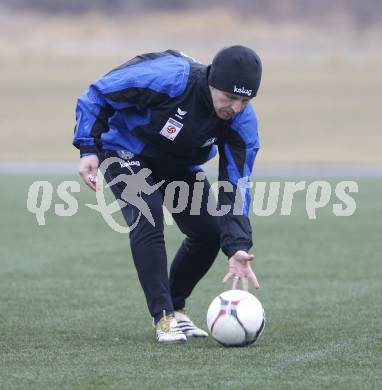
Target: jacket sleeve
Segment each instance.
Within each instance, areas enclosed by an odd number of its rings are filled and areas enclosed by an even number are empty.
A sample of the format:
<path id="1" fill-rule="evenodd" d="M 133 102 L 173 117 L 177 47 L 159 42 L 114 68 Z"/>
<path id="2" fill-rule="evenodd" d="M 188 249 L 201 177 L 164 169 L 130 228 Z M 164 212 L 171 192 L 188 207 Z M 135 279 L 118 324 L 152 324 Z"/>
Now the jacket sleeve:
<path id="1" fill-rule="evenodd" d="M 98 138 L 102 132 L 107 131 L 108 125 L 108 120 L 113 114 L 115 110 L 113 106 L 113 102 L 107 101 L 101 88 L 99 80 L 90 85 L 86 92 L 84 93 L 78 98 L 76 110 L 76 124 L 74 134 L 73 145 L 79 149 L 81 156 L 95 154 L 97 153 L 97 142 Z"/>
<path id="2" fill-rule="evenodd" d="M 220 217 L 221 231 L 221 248 L 226 255 L 230 257 L 239 250 L 249 251 L 252 246 L 252 230 L 248 215 L 251 201 L 250 190 L 250 178 L 257 153 L 259 149 L 259 143 L 257 129 L 257 121 L 255 113 L 251 106 L 247 105 L 245 109 L 233 118 L 231 125 L 219 145 L 219 181 L 227 181 L 231 183 L 233 187 L 233 192 L 227 192 L 220 188 L 218 199 L 219 205 L 226 205 L 230 206 L 230 211 L 226 214 Z"/>
<path id="3" fill-rule="evenodd" d="M 96 154 L 99 147 L 98 143 L 103 132 L 108 132 L 108 121 L 116 111 L 130 109 L 140 111 L 145 111 L 151 106 L 171 97 L 177 96 L 185 90 L 189 72 L 189 64 L 181 58 L 169 54 L 138 61 L 134 59 L 122 66 L 113 70 L 104 76 L 93 82 L 85 92 L 78 98 L 76 110 L 76 123 L 74 134 L 73 145 L 80 150 L 81 155 Z"/>

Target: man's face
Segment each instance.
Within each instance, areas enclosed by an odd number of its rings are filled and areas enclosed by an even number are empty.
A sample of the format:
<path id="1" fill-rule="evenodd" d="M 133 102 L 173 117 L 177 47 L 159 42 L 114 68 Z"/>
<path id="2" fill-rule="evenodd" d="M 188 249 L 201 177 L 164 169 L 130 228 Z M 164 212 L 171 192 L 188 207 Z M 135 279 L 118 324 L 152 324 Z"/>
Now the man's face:
<path id="1" fill-rule="evenodd" d="M 250 98 L 247 98 L 236 95 L 231 94 L 217 89 L 211 86 L 209 86 L 215 111 L 218 117 L 223 120 L 228 120 L 232 118 L 236 114 L 240 112 L 250 100 Z"/>

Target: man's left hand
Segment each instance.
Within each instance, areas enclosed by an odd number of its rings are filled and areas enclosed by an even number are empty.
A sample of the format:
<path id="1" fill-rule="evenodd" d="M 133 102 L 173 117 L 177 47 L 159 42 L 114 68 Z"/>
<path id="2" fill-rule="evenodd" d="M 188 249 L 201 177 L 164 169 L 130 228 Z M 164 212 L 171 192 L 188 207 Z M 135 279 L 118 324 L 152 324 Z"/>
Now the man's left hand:
<path id="1" fill-rule="evenodd" d="M 248 291 L 248 280 L 250 280 L 255 288 L 261 288 L 258 282 L 255 274 L 252 269 L 249 262 L 255 258 L 254 254 L 253 256 L 244 251 L 240 250 L 235 253 L 229 260 L 229 272 L 225 276 L 222 283 L 226 283 L 232 276 L 233 278 L 232 289 L 236 289 L 239 281 L 241 279 L 243 290 Z"/>

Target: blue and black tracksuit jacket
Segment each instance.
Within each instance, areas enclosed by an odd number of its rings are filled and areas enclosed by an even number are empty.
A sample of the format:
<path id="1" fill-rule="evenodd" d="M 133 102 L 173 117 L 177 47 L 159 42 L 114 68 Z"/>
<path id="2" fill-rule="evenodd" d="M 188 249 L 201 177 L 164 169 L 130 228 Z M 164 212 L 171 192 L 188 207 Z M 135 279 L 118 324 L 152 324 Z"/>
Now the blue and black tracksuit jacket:
<path id="1" fill-rule="evenodd" d="M 214 157 L 219 150 L 219 181 L 230 181 L 234 187 L 234 193 L 219 191 L 219 205 L 234 205 L 236 188 L 239 178 L 250 177 L 256 155 L 259 149 L 256 114 L 250 104 L 246 105 L 244 109 L 230 120 L 226 121 L 219 119 L 215 113 L 207 81 L 210 67 L 199 63 L 179 52 L 170 49 L 165 52 L 144 54 L 136 57 L 97 80 L 78 99 L 76 114 L 77 120 L 73 143 L 80 150 L 81 156 L 95 154 L 101 150 L 128 150 L 138 155 L 159 159 L 175 165 L 188 166 L 192 169 Z M 250 223 L 248 217 L 250 205 L 250 194 L 248 189 L 242 189 L 242 212 L 231 212 L 221 218 L 221 248 L 229 257 L 238 250 L 248 251 L 252 244 Z"/>

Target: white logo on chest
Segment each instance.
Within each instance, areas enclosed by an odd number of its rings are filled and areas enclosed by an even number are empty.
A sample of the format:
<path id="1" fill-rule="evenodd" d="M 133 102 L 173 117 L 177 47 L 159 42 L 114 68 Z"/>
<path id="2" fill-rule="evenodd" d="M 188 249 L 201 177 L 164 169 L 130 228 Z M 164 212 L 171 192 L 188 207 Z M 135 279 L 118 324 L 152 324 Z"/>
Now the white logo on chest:
<path id="1" fill-rule="evenodd" d="M 183 111 L 181 108 L 177 108 L 177 113 L 174 115 L 178 118 L 182 120 L 183 120 L 183 118 L 187 113 L 187 111 Z"/>
<path id="2" fill-rule="evenodd" d="M 201 147 L 206 147 L 211 145 L 215 143 L 214 142 L 218 139 L 216 138 L 211 138 L 209 139 L 202 144 Z"/>

